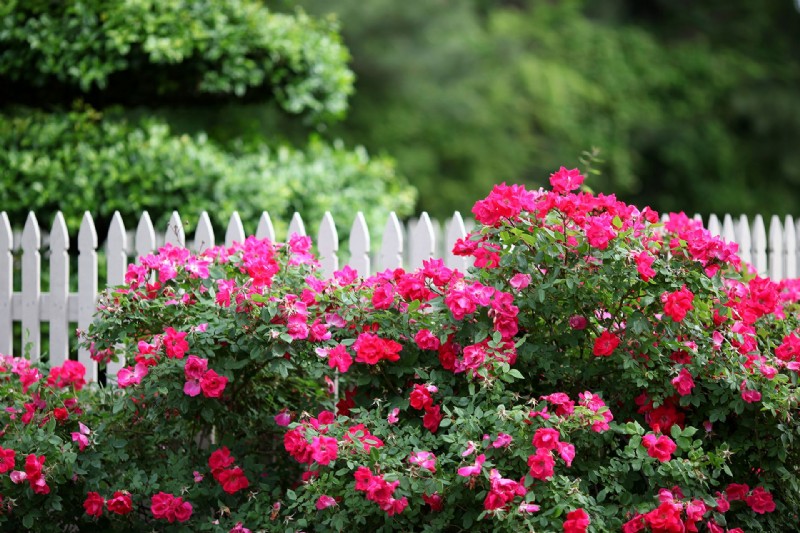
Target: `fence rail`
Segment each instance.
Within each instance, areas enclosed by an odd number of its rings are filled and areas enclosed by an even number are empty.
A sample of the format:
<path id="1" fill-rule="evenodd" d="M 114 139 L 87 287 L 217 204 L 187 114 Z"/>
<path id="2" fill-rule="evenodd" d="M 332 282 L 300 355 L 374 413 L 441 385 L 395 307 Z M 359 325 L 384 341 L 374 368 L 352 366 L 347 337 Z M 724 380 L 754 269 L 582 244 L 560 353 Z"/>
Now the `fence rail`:
<path id="1" fill-rule="evenodd" d="M 70 241 L 64 218 L 58 213 L 48 233 L 43 233 L 34 213 L 30 213 L 21 232 L 14 232 L 6 213 L 0 214 L 0 354 L 12 354 L 14 350 L 14 326 L 17 321 L 21 326 L 20 346 L 29 347 L 28 354 L 33 361 L 40 359 L 43 324 L 48 326 L 50 365 L 59 365 L 69 358 L 69 340 L 73 323 L 82 330 L 88 327 L 95 311 L 99 284 L 98 253 L 105 256 L 105 287 L 122 284 L 129 263 L 167 243 L 187 247 L 197 252 L 216 245 L 216 235 L 207 213 L 201 213 L 191 241 L 187 239 L 184 225 L 179 214 L 174 212 L 163 234 L 157 233 L 147 212 L 142 214 L 135 231 L 127 231 L 118 212 L 112 218 L 104 248 L 98 251 L 98 238 L 93 218 L 88 212 L 84 215 L 77 237 L 77 258 L 70 256 Z M 337 225 L 327 212 L 317 227 L 315 242 L 323 272 L 329 275 L 346 263 L 362 275 L 400 266 L 415 268 L 428 258 L 441 257 L 450 268 L 466 269 L 467 259 L 453 255 L 450 251 L 456 240 L 464 236 L 472 223 L 457 212 L 442 225 L 425 214 L 405 225 L 391 212 L 383 229 L 372 234 L 380 237 L 380 246 L 373 248 L 371 234 L 360 211 L 352 223 L 346 248 L 340 252 Z M 758 273 L 777 280 L 798 277 L 800 219 L 771 217 L 767 233 L 762 215 L 755 216 L 752 223 L 744 216 L 737 217 L 711 215 L 705 225 L 712 233 L 739 244 L 741 258 L 754 266 Z M 222 243 L 229 247 L 233 242 L 244 240 L 246 233 L 239 215 L 234 212 L 229 221 Z M 257 237 L 277 240 L 269 214 L 264 212 L 254 233 Z M 97 380 L 98 367 L 85 349 L 78 349 L 77 357 L 87 369 L 87 380 Z M 287 234 L 307 235 L 305 222 L 296 212 L 289 223 Z M 49 260 L 49 291 L 42 292 L 42 253 Z M 70 260 L 77 260 L 77 292 L 70 291 Z M 114 376 L 123 363 L 108 367 L 108 375 Z M 14 279 L 16 253 L 21 279 Z"/>

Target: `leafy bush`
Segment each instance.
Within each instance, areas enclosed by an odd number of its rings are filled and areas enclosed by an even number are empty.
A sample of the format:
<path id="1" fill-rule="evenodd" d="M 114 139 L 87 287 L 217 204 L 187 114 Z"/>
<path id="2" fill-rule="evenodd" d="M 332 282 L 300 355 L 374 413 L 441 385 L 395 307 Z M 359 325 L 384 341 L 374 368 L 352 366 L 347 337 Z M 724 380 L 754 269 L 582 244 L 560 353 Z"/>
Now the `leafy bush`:
<path id="1" fill-rule="evenodd" d="M 257 1 L 205 0 L 187 3 L 178 0 L 150 1 L 102 0 L 54 2 L 9 1 L 0 8 L 0 79 L 6 101 L 69 104 L 78 96 L 103 107 L 112 103 L 148 105 L 215 101 L 223 97 L 274 98 L 289 114 L 305 113 L 314 119 L 340 117 L 347 108 L 347 97 L 352 91 L 353 75 L 346 65 L 349 55 L 331 22 L 313 19 L 300 12 L 292 15 L 272 13 Z"/>
<path id="2" fill-rule="evenodd" d="M 262 211 L 269 211 L 276 223 L 287 223 L 295 209 L 300 212 L 316 225 L 327 209 L 340 221 L 349 221 L 357 210 L 363 210 L 372 227 L 382 227 L 387 212 L 395 209 L 401 216 L 411 214 L 415 193 L 395 172 L 392 162 L 385 158 L 370 158 L 361 147 L 351 152 L 340 145 L 329 146 L 312 139 L 306 151 L 283 147 L 273 150 L 263 147 L 231 152 L 202 136 L 174 135 L 165 123 L 152 119 L 129 123 L 119 113 L 84 110 L 49 114 L 23 109 L 10 116 L 0 115 L 0 203 L 13 221 L 23 222 L 29 210 L 34 210 L 43 224 L 49 224 L 57 210 L 61 210 L 74 235 L 87 208 L 93 211 L 99 230 L 105 232 L 113 212 L 119 210 L 128 227 L 134 227 L 142 211 L 147 209 L 158 227 L 164 227 L 173 209 L 190 218 L 208 209 L 219 227 L 226 227 L 230 214 L 238 209 L 248 227 L 254 229 Z"/>
<path id="3" fill-rule="evenodd" d="M 316 277 L 309 239 L 296 237 L 282 245 L 251 239 L 230 249 L 216 248 L 198 256 L 168 246 L 129 269 L 126 286 L 108 292 L 86 339 L 98 361 L 124 356 L 128 364 L 118 375 L 119 389 L 78 388 L 72 369 L 60 369 L 45 382 L 18 360 L 8 361 L 4 390 L 14 398 L 2 447 L 16 451 L 18 464 L 3 467 L 0 482 L 7 524 L 44 530 L 67 523 L 121 530 L 223 530 L 318 531 L 359 530 L 626 531 L 786 531 L 797 523 L 800 504 L 797 373 L 800 368 L 800 326 L 796 317 L 797 283 L 775 283 L 742 270 L 734 250 L 680 213 L 662 225 L 656 212 L 625 205 L 611 196 L 572 193 L 584 178 L 563 168 L 551 177 L 552 193 L 499 185 L 472 210 L 481 225 L 455 249 L 476 262 L 468 274 L 452 271 L 435 259 L 416 272 L 387 271 L 362 281 L 346 266 L 328 281 Z M 56 415 L 56 405 L 76 393 L 80 400 L 71 413 Z"/>

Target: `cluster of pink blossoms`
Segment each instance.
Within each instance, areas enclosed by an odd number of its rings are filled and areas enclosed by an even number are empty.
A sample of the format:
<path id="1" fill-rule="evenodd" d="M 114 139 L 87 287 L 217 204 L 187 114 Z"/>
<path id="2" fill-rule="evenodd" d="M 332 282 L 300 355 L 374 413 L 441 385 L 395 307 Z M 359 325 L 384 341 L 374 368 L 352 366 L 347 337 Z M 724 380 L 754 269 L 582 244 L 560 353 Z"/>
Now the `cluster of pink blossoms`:
<path id="1" fill-rule="evenodd" d="M 187 359 L 184 368 L 184 372 L 186 381 L 184 385 L 184 393 L 193 397 L 198 395 L 202 392 L 203 396 L 207 398 L 220 398 L 228 381 L 227 377 L 219 375 L 213 370 L 208 368 L 208 360 L 199 358 L 191 354 Z"/>
<path id="2" fill-rule="evenodd" d="M 26 457 L 24 471 L 11 471 L 10 478 L 13 483 L 18 484 L 26 480 L 35 494 L 45 495 L 50 493 L 50 488 L 47 484 L 43 470 L 46 458 L 44 455 L 38 456 L 34 454 L 30 454 Z M 11 458 L 12 469 L 14 462 L 14 456 L 12 453 Z"/>
<path id="3" fill-rule="evenodd" d="M 188 501 L 184 501 L 182 497 L 177 497 L 168 493 L 160 492 L 152 496 L 150 508 L 154 518 L 167 520 L 170 523 L 177 522 L 186 522 L 191 518 L 193 511 L 193 507 Z"/>
<path id="4" fill-rule="evenodd" d="M 354 474 L 356 482 L 355 489 L 364 492 L 367 499 L 374 502 L 379 505 L 382 510 L 386 512 L 389 517 L 403 512 L 408 505 L 407 497 L 395 498 L 394 495 L 395 491 L 399 485 L 399 480 L 391 482 L 386 481 L 382 475 L 375 475 L 368 467 L 359 467 Z"/>
<path id="5" fill-rule="evenodd" d="M 120 515 L 125 515 L 130 513 L 133 509 L 131 495 L 125 491 L 115 491 L 110 499 L 106 500 L 103 496 L 96 492 L 88 492 L 87 496 L 83 504 L 86 514 L 95 517 L 102 517 L 104 506 L 109 512 Z"/>
<path id="6" fill-rule="evenodd" d="M 529 469 L 529 474 L 532 478 L 545 481 L 551 479 L 554 475 L 555 460 L 553 454 L 555 450 L 568 467 L 570 467 L 575 456 L 575 449 L 573 445 L 560 440 L 560 433 L 557 429 L 551 428 L 538 428 L 535 433 L 531 444 L 536 448 L 536 453 L 529 456 L 527 462 Z"/>
<path id="7" fill-rule="evenodd" d="M 424 411 L 423 422 L 423 426 L 432 433 L 436 433 L 443 418 L 440 405 L 434 405 L 432 394 L 439 391 L 435 385 L 423 385 L 415 384 L 409 399 L 410 406 L 415 409 Z"/>
<path id="8" fill-rule="evenodd" d="M 715 507 L 711 507 L 702 500 L 697 499 L 686 501 L 680 487 L 659 490 L 659 506 L 644 514 L 637 513 L 623 525 L 622 533 L 637 533 L 648 530 L 655 533 L 699 532 L 698 525 L 703 521 L 706 514 L 712 511 L 724 514 L 730 510 L 731 502 L 742 500 L 755 512 L 761 514 L 774 511 L 775 507 L 771 494 L 761 487 L 751 491 L 747 485 L 739 484 L 730 484 L 724 494 L 717 493 Z M 740 528 L 725 529 L 710 517 L 705 520 L 705 529 L 711 533 L 744 533 Z"/>
<path id="9" fill-rule="evenodd" d="M 249 482 L 242 469 L 237 466 L 232 466 L 235 460 L 226 446 L 213 451 L 208 460 L 209 467 L 215 480 L 220 484 L 225 492 L 229 494 L 234 494 L 239 491 L 249 487 Z"/>

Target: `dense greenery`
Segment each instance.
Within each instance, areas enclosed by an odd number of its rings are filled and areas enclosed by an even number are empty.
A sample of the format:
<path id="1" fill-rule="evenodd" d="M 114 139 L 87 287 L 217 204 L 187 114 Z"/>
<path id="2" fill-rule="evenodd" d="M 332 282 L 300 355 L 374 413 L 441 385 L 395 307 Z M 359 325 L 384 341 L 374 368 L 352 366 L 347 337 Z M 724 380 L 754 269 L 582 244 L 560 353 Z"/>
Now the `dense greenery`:
<path id="1" fill-rule="evenodd" d="M 297 210 L 316 223 L 328 209 L 346 226 L 359 209 L 381 228 L 388 210 L 410 214 L 415 192 L 396 173 L 391 159 L 370 159 L 364 149 L 347 150 L 342 143 L 307 138 L 314 128 L 344 115 L 354 78 L 347 65 L 349 54 L 340 41 L 336 25 L 298 12 L 290 15 L 274 13 L 255 1 L 204 0 L 199 2 L 106 0 L 48 2 L 11 0 L 0 7 L 0 209 L 8 211 L 14 223 L 21 224 L 27 211 L 35 209 L 42 223 L 49 224 L 55 211 L 61 209 L 73 231 L 87 208 L 99 216 L 101 233 L 116 209 L 132 224 L 144 208 L 161 225 L 174 208 L 191 218 L 204 208 L 223 224 L 232 210 L 239 210 L 251 232 L 261 211 L 267 209 L 278 224 Z M 211 116 L 232 106 L 258 103 L 277 110 L 298 133 L 299 150 L 272 138 L 222 144 L 202 132 L 212 121 L 202 120 L 192 128 L 171 117 L 180 110 L 188 115 Z"/>
<path id="2" fill-rule="evenodd" d="M 344 40 L 352 54 L 357 89 L 349 119 L 334 129 L 335 133 L 397 156 L 399 168 L 421 191 L 420 207 L 441 214 L 464 207 L 467 198 L 484 192 L 492 182 L 506 180 L 543 186 L 538 179 L 566 161 L 576 164 L 582 152 L 597 146 L 605 160 L 598 188 L 662 210 L 757 212 L 793 212 L 800 178 L 800 94 L 795 90 L 800 81 L 800 17 L 791 0 L 714 0 L 699 2 L 665 0 L 565 0 L 554 2 L 527 0 L 451 0 L 447 2 L 396 2 L 389 0 L 300 0 L 313 13 L 335 13 L 341 21 Z M 286 7 L 297 3 L 275 0 L 268 3 Z"/>

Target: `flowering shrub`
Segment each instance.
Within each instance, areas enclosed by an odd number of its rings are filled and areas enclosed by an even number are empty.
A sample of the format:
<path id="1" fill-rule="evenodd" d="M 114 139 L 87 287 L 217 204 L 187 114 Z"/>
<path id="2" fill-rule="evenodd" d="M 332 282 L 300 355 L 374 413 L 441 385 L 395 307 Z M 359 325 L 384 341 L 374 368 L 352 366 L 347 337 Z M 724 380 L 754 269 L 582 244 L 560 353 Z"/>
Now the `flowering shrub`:
<path id="1" fill-rule="evenodd" d="M 53 370 L 47 380 L 19 359 L 6 361 L 3 388 L 13 393 L 0 459 L 1 521 L 43 530 L 53 523 L 122 530 L 253 531 L 425 530 L 726 532 L 791 530 L 800 518 L 800 469 L 797 373 L 800 369 L 800 328 L 796 316 L 797 286 L 749 275 L 730 246 L 681 213 L 662 224 L 655 212 L 626 205 L 609 196 L 573 192 L 583 183 L 579 172 L 562 169 L 551 177 L 552 192 L 499 185 L 472 210 L 480 226 L 454 248 L 475 263 L 467 274 L 431 259 L 417 272 L 387 271 L 362 280 L 347 266 L 325 281 L 317 276 L 308 238 L 294 237 L 285 245 L 250 239 L 231 248 L 214 248 L 197 255 L 169 246 L 131 266 L 124 286 L 108 293 L 85 340 L 99 362 L 125 357 L 116 388 L 83 387 L 72 369 Z M 60 401 L 67 414 L 55 415 Z"/>

